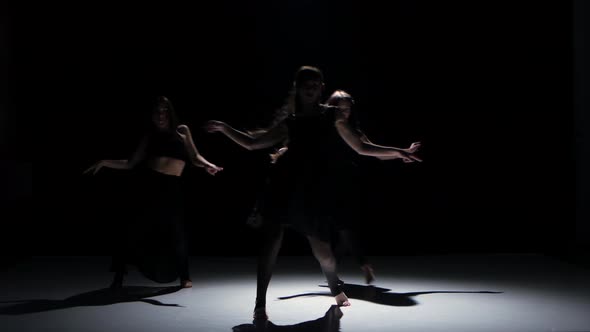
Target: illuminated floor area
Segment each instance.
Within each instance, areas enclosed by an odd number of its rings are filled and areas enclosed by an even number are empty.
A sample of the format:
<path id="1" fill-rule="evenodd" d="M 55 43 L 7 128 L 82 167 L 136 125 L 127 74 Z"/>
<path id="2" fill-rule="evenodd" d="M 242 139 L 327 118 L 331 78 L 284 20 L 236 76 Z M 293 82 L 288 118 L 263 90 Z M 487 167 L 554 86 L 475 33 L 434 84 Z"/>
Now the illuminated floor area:
<path id="1" fill-rule="evenodd" d="M 538 255 L 503 255 L 445 256 L 411 257 L 374 257 L 372 261 L 377 275 L 375 287 L 364 286 L 360 270 L 350 261 L 343 263 L 341 278 L 348 283 L 345 287 L 353 306 L 340 309 L 332 306 L 334 299 L 326 294 L 325 282 L 318 265 L 312 257 L 280 257 L 269 291 L 267 307 L 270 319 L 265 326 L 252 324 L 251 316 L 255 293 L 255 260 L 251 258 L 218 258 L 192 257 L 191 265 L 195 288 L 179 290 L 145 280 L 134 270 L 130 270 L 124 292 L 114 293 L 103 288 L 109 284 L 111 275 L 106 270 L 110 259 L 106 257 L 36 257 L 0 272 L 0 332 L 23 331 L 143 331 L 322 331 L 420 331 L 487 331 L 492 332 L 511 331 L 590 331 L 590 270 Z"/>

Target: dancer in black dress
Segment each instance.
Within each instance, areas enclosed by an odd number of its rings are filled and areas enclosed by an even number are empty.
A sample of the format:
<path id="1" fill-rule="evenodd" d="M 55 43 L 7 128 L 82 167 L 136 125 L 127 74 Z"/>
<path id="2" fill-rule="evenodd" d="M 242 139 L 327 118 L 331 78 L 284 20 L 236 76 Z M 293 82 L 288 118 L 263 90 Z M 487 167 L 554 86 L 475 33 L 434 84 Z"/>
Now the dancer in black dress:
<path id="1" fill-rule="evenodd" d="M 338 205 L 336 223 L 336 229 L 337 233 L 334 252 L 338 262 L 345 253 L 350 252 L 357 262 L 362 270 L 367 284 L 373 283 L 375 277 L 373 268 L 368 259 L 363 252 L 361 243 L 358 237 L 358 225 L 361 217 L 360 212 L 360 170 L 354 158 L 362 152 L 362 144 L 373 144 L 360 128 L 358 117 L 353 110 L 355 102 L 350 94 L 342 90 L 335 90 L 326 102 L 327 105 L 338 107 L 337 115 L 349 128 L 350 134 L 356 136 L 360 141 L 355 150 L 348 145 L 338 144 L 334 145 L 342 150 L 342 154 L 348 154 L 347 158 L 348 162 L 341 162 L 348 167 L 339 167 L 340 178 L 345 180 L 336 182 L 334 192 L 337 197 Z M 420 146 L 421 142 L 414 142 L 404 151 L 410 154 L 416 153 Z M 411 158 L 401 158 L 405 162 L 412 162 Z M 389 159 L 389 156 L 376 156 L 380 159 Z"/>
<path id="2" fill-rule="evenodd" d="M 165 97 L 159 97 L 153 110 L 150 129 L 141 141 L 132 157 L 128 160 L 101 160 L 84 172 L 95 174 L 103 167 L 126 170 L 138 169 L 138 187 L 134 191 L 140 203 L 135 218 L 118 230 L 126 233 L 120 246 L 113 258 L 112 269 L 115 274 L 111 288 L 121 288 L 127 264 L 131 263 L 136 264 L 141 272 L 147 277 L 158 282 L 170 282 L 179 277 L 182 288 L 192 287 L 189 272 L 187 239 L 184 230 L 184 215 L 182 190 L 180 181 L 182 173 L 187 163 L 203 168 L 210 174 L 214 175 L 223 169 L 208 161 L 199 153 L 194 144 L 190 130 L 186 125 L 179 124 L 171 102 Z"/>
<path id="3" fill-rule="evenodd" d="M 339 143 L 333 148 L 342 149 L 341 155 L 346 156 L 341 164 L 348 167 L 339 167 L 341 178 L 347 180 L 338 182 L 334 191 L 340 206 L 337 210 L 336 225 L 335 229 L 336 233 L 333 239 L 333 251 L 338 263 L 345 254 L 349 252 L 355 259 L 363 272 L 367 284 L 372 283 L 375 279 L 373 267 L 363 252 L 361 243 L 357 235 L 358 231 L 357 225 L 360 219 L 360 169 L 357 161 L 358 153 L 346 144 Z M 373 144 L 361 130 L 356 112 L 353 112 L 354 100 L 350 94 L 342 90 L 335 90 L 325 103 L 329 106 L 338 107 L 342 117 L 347 121 L 351 129 L 364 143 Z M 248 224 L 255 227 L 260 227 L 264 219 L 262 213 L 264 209 L 265 199 L 271 194 L 269 189 L 271 176 L 269 174 L 249 217 Z M 288 140 L 274 149 L 274 152 L 270 154 L 270 164 L 276 164 L 279 158 L 288 151 Z M 410 147 L 403 150 L 409 153 L 415 153 L 421 146 L 421 142 L 413 142 Z M 247 132 L 252 135 L 261 135 L 268 130 L 259 129 Z M 385 160 L 393 158 L 386 156 L 378 156 L 379 159 Z M 411 159 L 401 158 L 405 162 L 411 162 Z M 339 283 L 344 283 L 339 279 Z"/>
<path id="4" fill-rule="evenodd" d="M 323 76 L 320 70 L 314 67 L 304 66 L 297 70 L 292 97 L 284 108 L 282 120 L 264 134 L 255 136 L 237 130 L 223 122 L 209 121 L 207 127 L 208 132 L 220 132 L 238 144 L 250 150 L 268 148 L 288 140 L 289 149 L 278 161 L 270 183 L 270 195 L 266 201 L 264 210 L 266 239 L 258 263 L 257 286 L 257 296 L 254 313 L 254 319 L 267 319 L 266 308 L 266 295 L 274 264 L 282 241 L 283 225 L 289 225 L 307 237 L 313 252 L 327 278 L 329 287 L 338 305 L 351 305 L 347 297 L 341 290 L 336 272 L 336 262 L 331 249 L 330 240 L 335 224 L 337 201 L 332 194 L 332 185 L 343 180 L 338 177 L 338 169 L 342 160 L 341 149 L 334 149 L 334 144 L 346 143 L 356 147 L 355 136 L 345 127 L 335 121 L 341 117 L 336 108 L 320 104 L 320 98 L 324 89 Z M 403 158 L 409 161 L 419 161 L 418 157 L 401 149 L 366 143 L 354 150 L 364 155 L 394 158 Z M 334 126 L 344 127 L 337 131 Z"/>

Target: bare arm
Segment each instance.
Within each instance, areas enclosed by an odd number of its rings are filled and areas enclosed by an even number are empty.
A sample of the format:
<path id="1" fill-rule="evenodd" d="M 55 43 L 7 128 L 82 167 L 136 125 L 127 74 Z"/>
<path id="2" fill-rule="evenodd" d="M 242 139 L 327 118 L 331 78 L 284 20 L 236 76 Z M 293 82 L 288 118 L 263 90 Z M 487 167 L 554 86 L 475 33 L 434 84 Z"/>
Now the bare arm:
<path id="1" fill-rule="evenodd" d="M 362 155 L 376 157 L 380 159 L 402 159 L 406 162 L 421 161 L 421 159 L 414 155 L 413 152 L 409 152 L 405 149 L 378 145 L 371 143 L 366 136 L 358 134 L 355 130 L 353 130 L 347 120 L 342 118 L 337 118 L 335 125 L 338 132 L 341 137 L 353 150 Z"/>
<path id="2" fill-rule="evenodd" d="M 402 149 L 402 151 L 410 153 L 414 153 L 418 150 L 422 143 L 418 142 L 413 142 L 410 147 L 406 149 Z M 361 133 L 360 136 L 361 141 L 365 143 L 372 144 L 377 146 L 381 146 L 374 143 L 363 133 Z M 383 160 L 399 159 L 396 157 L 377 156 L 379 157 L 374 157 Z"/>
<path id="3" fill-rule="evenodd" d="M 130 159 L 120 160 L 102 160 L 93 165 L 84 172 L 85 173 L 92 172 L 93 175 L 97 173 L 102 167 L 106 167 L 114 169 L 128 170 L 133 168 L 142 161 L 145 157 L 146 150 L 147 146 L 147 141 L 148 139 L 146 135 L 141 141 L 134 153 Z"/>
<path id="4" fill-rule="evenodd" d="M 371 144 L 375 144 L 363 133 L 361 133 L 360 136 L 361 141 L 364 143 Z M 397 157 L 385 157 L 381 156 L 379 157 L 374 157 L 381 160 L 397 159 Z"/>
<path id="5" fill-rule="evenodd" d="M 121 169 L 126 170 L 131 168 L 129 165 L 129 161 L 126 159 L 122 160 L 104 160 L 100 161 L 102 167 L 106 167 L 114 169 Z"/>
<path id="6" fill-rule="evenodd" d="M 209 121 L 206 126 L 206 130 L 211 133 L 216 132 L 220 132 L 222 133 L 236 143 L 249 150 L 254 150 L 272 147 L 273 146 L 285 140 L 288 136 L 288 129 L 284 123 L 280 124 L 264 133 L 253 135 L 243 132 L 237 130 L 225 123 L 217 121 Z"/>
<path id="7" fill-rule="evenodd" d="M 185 125 L 181 125 L 177 127 L 177 132 L 182 139 L 192 164 L 197 167 L 204 168 L 209 174 L 214 175 L 219 171 L 223 170 L 223 168 L 217 166 L 205 159 L 198 151 L 195 145 L 189 128 Z"/>

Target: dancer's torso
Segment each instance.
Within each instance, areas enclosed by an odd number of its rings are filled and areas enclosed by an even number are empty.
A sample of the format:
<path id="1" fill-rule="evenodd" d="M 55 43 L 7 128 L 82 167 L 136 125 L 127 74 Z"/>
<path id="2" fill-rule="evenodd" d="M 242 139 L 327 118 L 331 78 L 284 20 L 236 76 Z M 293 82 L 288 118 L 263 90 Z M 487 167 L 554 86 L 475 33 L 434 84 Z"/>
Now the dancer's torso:
<path id="1" fill-rule="evenodd" d="M 322 106 L 317 114 L 309 115 L 302 115 L 294 114 L 288 117 L 286 121 L 289 133 L 289 141 L 288 150 L 285 154 L 283 161 L 287 162 L 291 167 L 313 169 L 321 173 L 325 171 L 330 172 L 343 168 L 353 167 L 356 154 L 344 141 L 339 135 L 334 124 L 334 108 L 330 108 Z"/>
<path id="2" fill-rule="evenodd" d="M 189 158 L 184 143 L 175 131 L 165 132 L 154 131 L 149 135 L 146 156 L 147 166 L 155 171 L 168 175 L 181 176 L 185 166 Z"/>

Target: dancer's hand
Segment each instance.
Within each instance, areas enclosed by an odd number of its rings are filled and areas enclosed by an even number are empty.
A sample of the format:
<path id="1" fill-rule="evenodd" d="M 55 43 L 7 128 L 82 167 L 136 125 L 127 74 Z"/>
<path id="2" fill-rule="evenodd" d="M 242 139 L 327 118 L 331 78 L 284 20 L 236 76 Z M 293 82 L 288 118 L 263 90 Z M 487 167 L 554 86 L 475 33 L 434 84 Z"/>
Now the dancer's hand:
<path id="1" fill-rule="evenodd" d="M 411 163 L 416 161 L 418 162 L 422 162 L 422 159 L 415 155 L 416 154 L 405 152 L 407 151 L 400 151 L 401 156 L 400 157 L 404 163 Z"/>
<path id="2" fill-rule="evenodd" d="M 421 142 L 413 142 L 409 148 L 405 149 L 405 151 L 412 154 L 416 152 L 421 146 Z"/>
<path id="3" fill-rule="evenodd" d="M 214 175 L 218 172 L 223 170 L 223 167 L 220 167 L 213 164 L 209 164 L 211 165 L 207 165 L 204 167 L 208 174 L 209 173 L 210 175 Z"/>
<path id="4" fill-rule="evenodd" d="M 275 164 L 278 160 L 288 149 L 286 146 L 283 146 L 274 153 L 270 154 L 271 162 L 271 164 Z"/>
<path id="5" fill-rule="evenodd" d="M 225 129 L 226 124 L 224 122 L 213 120 L 209 120 L 204 127 L 205 130 L 210 133 L 221 132 Z"/>
<path id="6" fill-rule="evenodd" d="M 91 172 L 92 172 L 92 175 L 95 175 L 103 166 L 104 168 L 104 161 L 101 160 L 93 165 L 89 168 L 83 172 L 83 174 L 87 174 Z"/>
<path id="7" fill-rule="evenodd" d="M 415 161 L 422 162 L 422 159 L 416 156 L 415 154 L 421 146 L 421 142 L 413 142 L 409 148 L 405 149 L 402 150 L 402 154 L 401 157 L 403 162 L 406 163 L 410 163 Z"/>
<path id="8" fill-rule="evenodd" d="M 190 136 L 191 137 L 190 131 L 188 127 L 184 125 L 180 125 L 176 130 L 176 132 L 183 140 L 187 140 Z"/>

